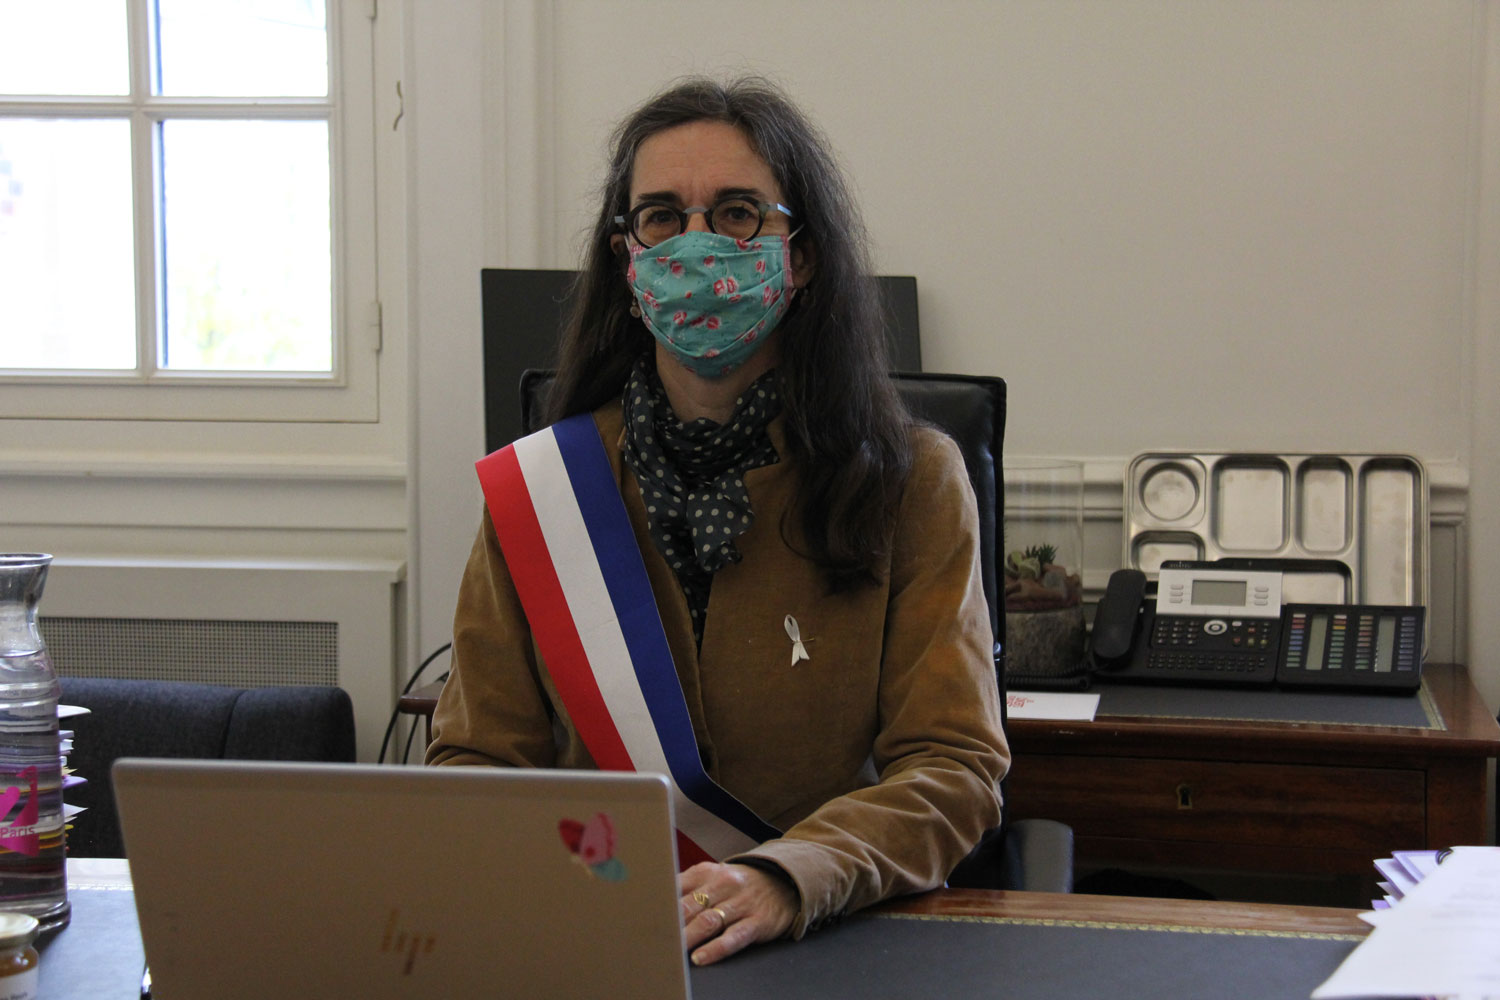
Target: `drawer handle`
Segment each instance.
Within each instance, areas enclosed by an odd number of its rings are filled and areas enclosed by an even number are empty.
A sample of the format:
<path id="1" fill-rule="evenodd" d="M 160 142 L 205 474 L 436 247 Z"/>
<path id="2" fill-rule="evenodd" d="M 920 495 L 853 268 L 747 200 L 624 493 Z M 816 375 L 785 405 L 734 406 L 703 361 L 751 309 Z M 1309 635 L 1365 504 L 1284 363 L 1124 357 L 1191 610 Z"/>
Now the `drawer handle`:
<path id="1" fill-rule="evenodd" d="M 1194 808 L 1192 800 L 1193 792 L 1191 786 L 1185 783 L 1181 783 L 1176 786 L 1177 806 L 1178 810 L 1186 810 Z"/>

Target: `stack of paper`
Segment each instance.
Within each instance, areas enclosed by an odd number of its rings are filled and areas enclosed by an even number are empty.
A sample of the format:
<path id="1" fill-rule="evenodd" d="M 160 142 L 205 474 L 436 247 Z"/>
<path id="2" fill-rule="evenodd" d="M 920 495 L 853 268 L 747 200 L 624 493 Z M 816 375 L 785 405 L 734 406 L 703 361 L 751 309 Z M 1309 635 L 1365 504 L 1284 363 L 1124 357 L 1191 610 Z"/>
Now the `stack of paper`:
<path id="1" fill-rule="evenodd" d="M 1392 858 L 1375 860 L 1375 867 L 1387 880 L 1376 883 L 1385 895 L 1380 899 L 1372 901 L 1372 907 L 1377 910 L 1387 909 L 1406 895 L 1417 883 L 1437 869 L 1442 859 L 1451 852 L 1445 851 L 1395 851 Z"/>
<path id="2" fill-rule="evenodd" d="M 59 730 L 59 747 L 62 771 L 62 789 L 65 795 L 69 789 L 85 784 L 87 779 L 74 773 L 69 766 L 68 757 L 73 747 L 73 730 Z M 64 829 L 70 828 L 72 821 L 85 808 L 70 804 L 64 800 L 63 807 Z M 60 720 L 86 714 L 90 711 L 84 707 L 58 705 L 58 715 Z"/>
<path id="3" fill-rule="evenodd" d="M 1450 997 L 1472 1000 L 1500 997 L 1500 847 L 1458 847 L 1449 852 L 1400 852 L 1376 866 L 1390 881 L 1382 886 L 1388 897 L 1372 912 L 1361 916 L 1375 928 L 1328 980 L 1312 993 L 1313 1000 L 1365 997 Z"/>

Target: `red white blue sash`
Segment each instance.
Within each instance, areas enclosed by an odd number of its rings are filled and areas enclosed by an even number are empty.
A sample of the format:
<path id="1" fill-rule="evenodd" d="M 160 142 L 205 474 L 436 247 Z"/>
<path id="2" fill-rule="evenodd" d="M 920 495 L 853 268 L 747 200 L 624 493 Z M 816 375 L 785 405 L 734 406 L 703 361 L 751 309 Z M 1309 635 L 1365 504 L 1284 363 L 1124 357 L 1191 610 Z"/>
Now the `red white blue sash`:
<path id="1" fill-rule="evenodd" d="M 637 543 L 608 458 L 591 416 L 577 415 L 519 440 L 476 463 L 493 523 L 534 637 L 574 726 L 600 769 L 662 773 L 671 780 L 681 865 L 732 856 L 780 834 L 705 774 L 686 704 Z"/>

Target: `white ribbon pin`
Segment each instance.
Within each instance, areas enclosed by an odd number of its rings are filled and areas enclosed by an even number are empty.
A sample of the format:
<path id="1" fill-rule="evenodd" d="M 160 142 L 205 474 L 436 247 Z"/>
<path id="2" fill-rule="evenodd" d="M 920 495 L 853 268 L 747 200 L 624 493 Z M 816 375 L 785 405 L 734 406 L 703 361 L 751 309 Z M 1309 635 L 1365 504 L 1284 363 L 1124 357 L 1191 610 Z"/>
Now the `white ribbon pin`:
<path id="1" fill-rule="evenodd" d="M 797 622 L 793 616 L 789 614 L 784 618 L 784 626 L 787 634 L 793 643 L 791 666 L 795 666 L 800 660 L 810 660 L 810 656 L 807 651 L 800 635 L 800 630 Z"/>

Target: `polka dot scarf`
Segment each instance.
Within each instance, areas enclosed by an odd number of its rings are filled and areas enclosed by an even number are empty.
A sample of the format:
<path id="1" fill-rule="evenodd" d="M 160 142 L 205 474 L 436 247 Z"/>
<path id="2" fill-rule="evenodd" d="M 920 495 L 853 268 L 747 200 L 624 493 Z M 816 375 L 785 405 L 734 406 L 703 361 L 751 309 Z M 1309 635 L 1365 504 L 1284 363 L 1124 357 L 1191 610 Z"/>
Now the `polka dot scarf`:
<path id="1" fill-rule="evenodd" d="M 776 463 L 779 459 L 765 428 L 781 409 L 773 371 L 759 377 L 737 401 L 732 418 L 722 426 L 704 417 L 684 424 L 674 415 L 650 357 L 638 361 L 625 388 L 624 406 L 626 421 L 624 460 L 636 477 L 647 509 L 652 539 L 676 574 L 686 596 L 696 640 L 701 644 L 713 573 L 742 559 L 734 540 L 752 526 L 754 515 L 743 477 L 747 471 Z"/>

